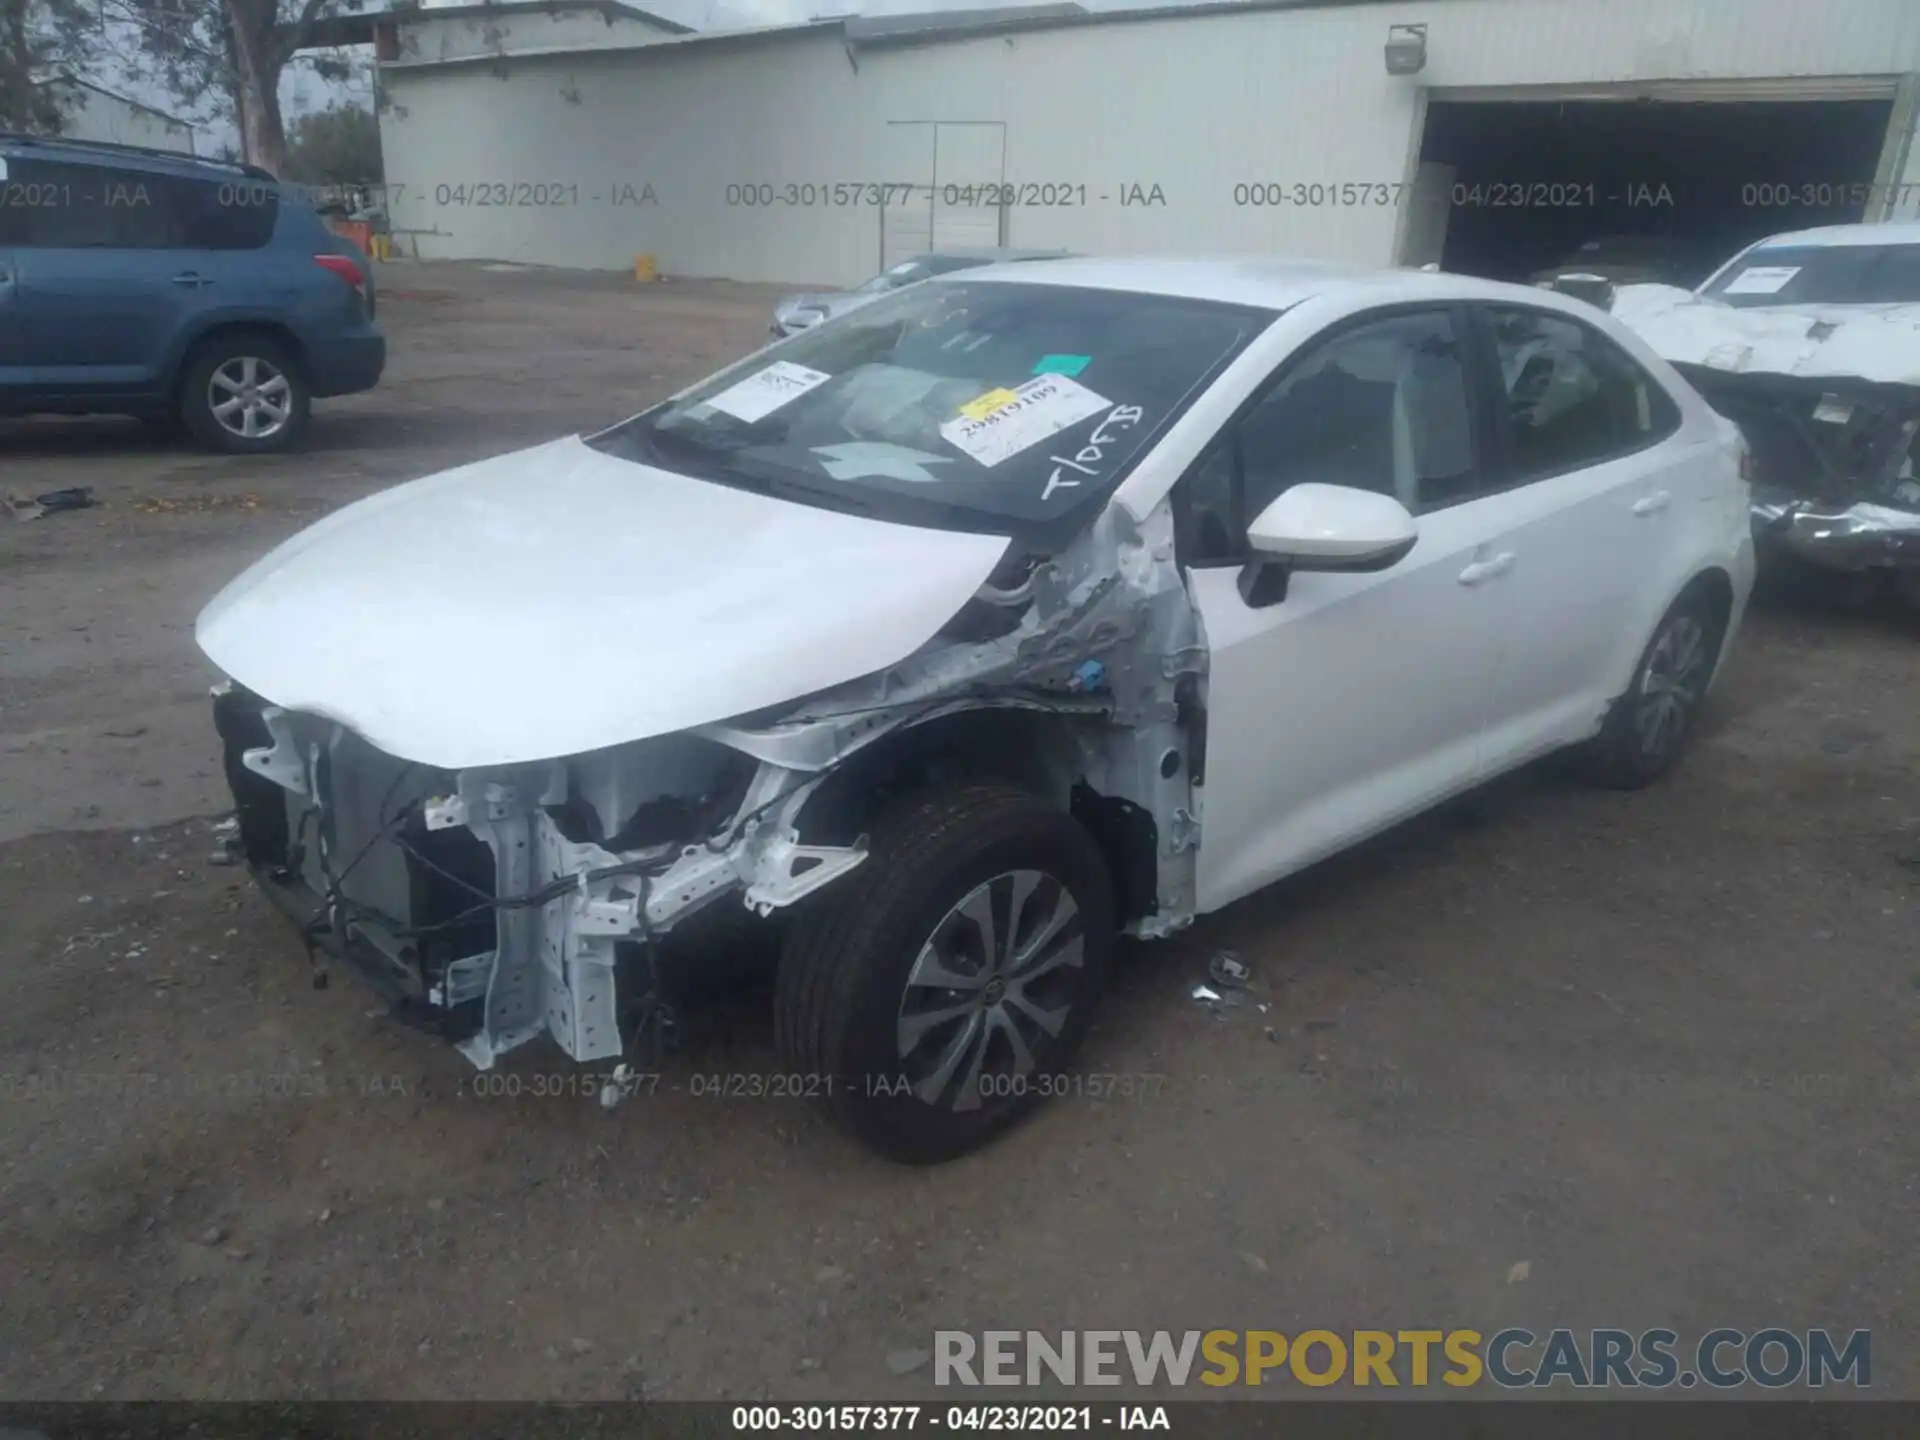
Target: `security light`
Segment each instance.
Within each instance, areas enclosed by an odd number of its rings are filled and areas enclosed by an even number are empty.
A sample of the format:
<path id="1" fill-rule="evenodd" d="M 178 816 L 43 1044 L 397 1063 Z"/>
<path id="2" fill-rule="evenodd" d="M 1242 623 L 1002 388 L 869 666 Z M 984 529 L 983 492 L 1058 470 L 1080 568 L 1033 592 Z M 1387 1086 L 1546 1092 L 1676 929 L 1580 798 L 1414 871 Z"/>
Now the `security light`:
<path id="1" fill-rule="evenodd" d="M 1388 41 L 1385 46 L 1385 61 L 1387 72 L 1392 75 L 1405 75 L 1418 73 L 1426 64 L 1426 38 L 1427 28 L 1425 24 L 1390 25 Z"/>

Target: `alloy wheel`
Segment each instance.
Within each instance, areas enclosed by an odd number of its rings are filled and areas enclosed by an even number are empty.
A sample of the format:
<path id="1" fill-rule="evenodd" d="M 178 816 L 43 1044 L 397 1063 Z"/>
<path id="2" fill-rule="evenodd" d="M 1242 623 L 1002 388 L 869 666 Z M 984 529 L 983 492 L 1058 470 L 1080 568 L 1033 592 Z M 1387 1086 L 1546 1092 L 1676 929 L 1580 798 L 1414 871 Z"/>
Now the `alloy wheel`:
<path id="1" fill-rule="evenodd" d="M 1021 1095 L 1036 1068 L 1036 1052 L 1044 1053 L 1068 1021 L 1078 968 L 1084 964 L 1082 915 L 1071 894 L 1057 879 L 1035 869 L 1004 872 L 975 887 L 943 916 L 925 942 L 907 978 L 897 1020 L 897 1050 L 903 1074 L 921 1101 L 958 1112 L 978 1110 L 984 1100 Z"/>
<path id="2" fill-rule="evenodd" d="M 1656 758 L 1679 744 L 1704 688 L 1708 655 L 1707 632 L 1699 619 L 1690 614 L 1674 615 L 1650 649 L 1646 662 L 1635 712 L 1635 728 L 1643 755 Z"/>
<path id="3" fill-rule="evenodd" d="M 208 385 L 208 407 L 215 420 L 227 432 L 248 440 L 266 440 L 276 435 L 288 424 L 293 412 L 294 399 L 290 379 L 270 361 L 254 356 L 237 356 L 219 365 L 212 373 Z"/>

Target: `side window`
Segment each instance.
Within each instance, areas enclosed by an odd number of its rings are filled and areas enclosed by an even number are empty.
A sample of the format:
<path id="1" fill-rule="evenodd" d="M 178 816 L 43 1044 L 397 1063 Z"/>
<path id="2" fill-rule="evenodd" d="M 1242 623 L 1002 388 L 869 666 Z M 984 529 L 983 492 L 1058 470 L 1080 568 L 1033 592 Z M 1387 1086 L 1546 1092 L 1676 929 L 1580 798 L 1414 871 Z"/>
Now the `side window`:
<path id="1" fill-rule="evenodd" d="M 164 248 L 169 244 L 171 223 L 164 179 L 141 172 L 33 161 L 13 161 L 0 201 L 17 212 L 8 224 L 15 245 L 26 248 Z"/>
<path id="2" fill-rule="evenodd" d="M 1512 447 L 1513 481 L 1523 483 L 1627 454 L 1671 433 L 1680 422 L 1671 398 L 1630 356 L 1594 329 L 1571 319 L 1528 310 L 1493 308 L 1489 311 Z"/>
<path id="3" fill-rule="evenodd" d="M 1481 489 L 1475 461 L 1465 363 L 1451 317 L 1443 311 L 1387 317 L 1348 329 L 1289 360 L 1278 382 L 1220 438 L 1182 482 L 1182 554 L 1193 564 L 1240 559 L 1246 527 L 1277 496 L 1301 481 L 1344 485 L 1394 496 L 1415 513 L 1451 503 Z"/>
<path id="4" fill-rule="evenodd" d="M 259 249 L 270 241 L 278 219 L 279 195 L 275 185 L 251 179 L 218 182 L 178 178 L 166 180 L 176 244 L 186 248 L 217 250 Z"/>
<path id="5" fill-rule="evenodd" d="M 1870 302 L 1914 303 L 1920 300 L 1920 245 L 1889 246 L 1881 251 L 1866 298 Z"/>

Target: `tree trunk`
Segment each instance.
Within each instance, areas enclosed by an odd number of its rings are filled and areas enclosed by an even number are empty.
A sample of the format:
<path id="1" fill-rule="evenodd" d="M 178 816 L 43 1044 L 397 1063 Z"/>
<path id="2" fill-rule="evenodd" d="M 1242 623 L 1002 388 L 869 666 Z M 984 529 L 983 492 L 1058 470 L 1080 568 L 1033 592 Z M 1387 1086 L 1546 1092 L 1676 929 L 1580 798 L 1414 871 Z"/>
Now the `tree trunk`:
<path id="1" fill-rule="evenodd" d="M 36 88 L 33 82 L 37 55 L 27 25 L 25 0 L 0 0 L 0 129 L 15 128 L 30 130 L 59 127 L 59 112 L 47 93 Z"/>
<path id="2" fill-rule="evenodd" d="M 285 61 L 273 28 L 277 13 L 271 0 L 226 0 L 237 75 L 237 117 L 244 159 L 278 176 L 286 169 L 286 141 L 279 97 L 279 81 Z"/>

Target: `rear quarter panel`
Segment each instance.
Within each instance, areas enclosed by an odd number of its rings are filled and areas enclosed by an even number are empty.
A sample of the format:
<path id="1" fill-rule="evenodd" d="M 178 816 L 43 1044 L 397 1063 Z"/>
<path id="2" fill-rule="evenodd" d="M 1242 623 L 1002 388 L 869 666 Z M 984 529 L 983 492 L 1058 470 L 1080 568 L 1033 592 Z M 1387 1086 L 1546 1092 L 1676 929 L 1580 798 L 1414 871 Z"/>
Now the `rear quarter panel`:
<path id="1" fill-rule="evenodd" d="M 1753 578 L 1749 487 L 1740 472 L 1741 436 L 1737 426 L 1711 408 L 1692 385 L 1627 327 L 1609 319 L 1606 330 L 1663 385 L 1681 411 L 1681 429 L 1661 447 L 1665 471 L 1660 484 L 1673 494 L 1672 521 L 1655 543 L 1661 546 L 1655 589 L 1643 597 L 1632 633 L 1623 634 L 1613 665 L 1617 692 L 1625 691 L 1656 623 L 1682 591 L 1705 571 L 1718 570 L 1726 574 L 1734 591 L 1727 643 L 1737 630 Z"/>
<path id="2" fill-rule="evenodd" d="M 272 240 L 260 249 L 193 252 L 197 263 L 216 276 L 217 298 L 200 312 L 193 325 L 176 340 L 172 362 L 177 366 L 196 343 L 217 329 L 246 324 L 270 325 L 290 331 L 303 354 L 332 339 L 376 333 L 352 288 L 313 261 L 316 255 L 330 253 L 349 254 L 373 282 L 367 258 L 350 242 L 331 232 L 301 200 L 284 200 Z"/>

